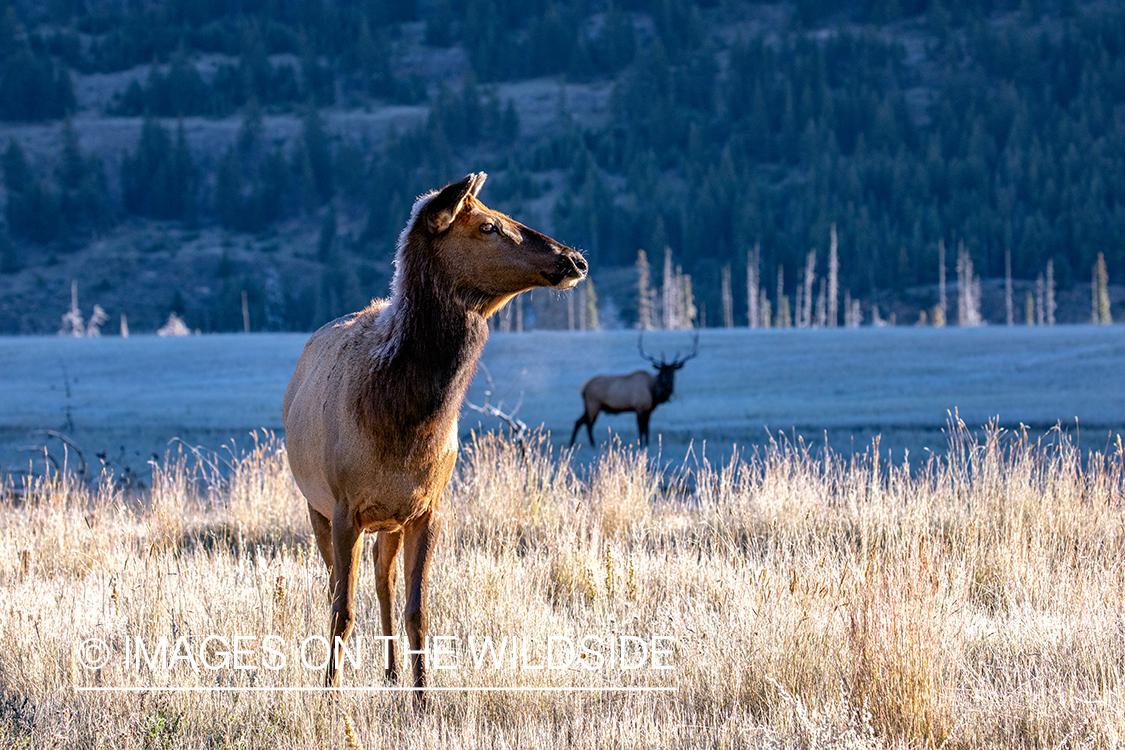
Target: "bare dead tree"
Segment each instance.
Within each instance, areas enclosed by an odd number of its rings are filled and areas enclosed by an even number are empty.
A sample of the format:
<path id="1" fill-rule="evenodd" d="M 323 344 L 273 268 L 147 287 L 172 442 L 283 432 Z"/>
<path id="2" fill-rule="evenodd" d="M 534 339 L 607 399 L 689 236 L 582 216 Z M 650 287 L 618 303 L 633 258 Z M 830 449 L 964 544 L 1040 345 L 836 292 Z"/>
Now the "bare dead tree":
<path id="1" fill-rule="evenodd" d="M 827 297 L 826 288 L 826 279 L 820 278 L 820 290 L 816 300 L 815 311 L 815 327 L 827 327 L 827 316 L 826 301 Z"/>
<path id="2" fill-rule="evenodd" d="M 645 250 L 639 249 L 635 266 L 637 271 L 637 327 L 643 330 L 651 329 L 656 326 L 653 317 L 655 313 L 654 306 L 654 291 L 651 285 L 651 273 Z"/>
<path id="3" fill-rule="evenodd" d="M 812 324 L 813 302 L 813 289 L 816 278 L 815 267 L 816 269 L 816 250 L 811 248 L 806 257 L 806 267 L 803 280 L 802 301 L 801 320 L 800 327 L 810 327 Z"/>
<path id="4" fill-rule="evenodd" d="M 1036 325 L 1041 326 L 1045 325 L 1046 321 L 1045 316 L 1045 283 L 1043 274 L 1039 273 L 1036 280 L 1035 290 Z"/>
<path id="5" fill-rule="evenodd" d="M 1053 264 L 1053 260 L 1048 260 L 1046 268 L 1045 285 L 1045 312 L 1046 324 L 1050 326 L 1055 326 L 1055 314 L 1057 310 L 1056 293 L 1056 284 L 1054 276 Z"/>
<path id="6" fill-rule="evenodd" d="M 1014 321 L 1013 290 L 1011 267 L 1011 249 L 1005 251 L 1005 296 L 1006 322 L 1008 326 L 1014 326 Z"/>
<path id="7" fill-rule="evenodd" d="M 756 242 L 752 250 L 748 253 L 747 264 L 747 289 L 748 311 L 748 328 L 758 328 L 761 324 L 760 289 L 761 285 L 760 272 L 760 243 Z"/>
<path id="8" fill-rule="evenodd" d="M 838 302 L 839 298 L 838 291 L 839 287 L 838 274 L 839 270 L 838 251 L 838 241 L 836 225 L 834 221 L 830 227 L 830 247 L 828 271 L 827 323 L 828 327 L 838 327 Z"/>
<path id="9" fill-rule="evenodd" d="M 733 327 L 734 323 L 733 298 L 731 284 L 731 268 L 728 263 L 721 268 L 721 296 L 723 312 L 723 321 L 724 327 L 729 328 Z"/>
<path id="10" fill-rule="evenodd" d="M 938 242 L 939 262 L 939 301 L 938 305 L 941 316 L 941 320 L 940 324 L 935 321 L 935 325 L 945 325 L 948 320 L 947 293 L 946 288 L 946 273 L 945 250 L 944 240 L 940 238 Z"/>

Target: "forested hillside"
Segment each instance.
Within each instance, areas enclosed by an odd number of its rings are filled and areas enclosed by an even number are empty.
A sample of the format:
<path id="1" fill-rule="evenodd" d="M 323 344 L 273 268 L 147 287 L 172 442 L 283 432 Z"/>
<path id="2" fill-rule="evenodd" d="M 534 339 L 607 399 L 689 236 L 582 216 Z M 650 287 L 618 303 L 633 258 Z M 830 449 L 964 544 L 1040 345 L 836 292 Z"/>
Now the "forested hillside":
<path id="1" fill-rule="evenodd" d="M 1088 321 L 1091 270 L 1102 253 L 1112 285 L 1125 280 L 1125 10 L 1114 3 L 869 1 L 856 3 L 657 0 L 534 2 L 530 0 L 151 2 L 8 3 L 0 17 L 0 142 L 5 226 L 0 238 L 0 328 L 7 332 L 53 332 L 70 299 L 70 278 L 81 281 L 84 307 L 100 302 L 113 318 L 125 312 L 138 330 L 153 330 L 173 310 L 202 331 L 242 329 L 244 291 L 252 328 L 307 330 L 385 291 L 393 245 L 415 196 L 476 169 L 490 172 L 485 201 L 586 251 L 607 321 L 634 324 L 637 250 L 658 260 L 670 246 L 709 325 L 721 324 L 723 268 L 731 268 L 736 323 L 746 322 L 746 267 L 749 249 L 760 244 L 762 286 L 776 305 L 778 268 L 782 294 L 792 299 L 811 248 L 825 272 L 831 224 L 838 230 L 840 293 L 914 318 L 937 301 L 939 240 L 950 258 L 963 242 L 980 277 L 1003 278 L 1009 251 L 1022 323 L 1024 294 L 1050 261 L 1060 296 L 1087 300 L 1086 307 L 1060 308 L 1060 320 Z M 559 303 L 539 295 L 538 325 L 567 324 L 548 308 Z M 1003 309 L 985 303 L 985 318 L 1003 322 Z"/>

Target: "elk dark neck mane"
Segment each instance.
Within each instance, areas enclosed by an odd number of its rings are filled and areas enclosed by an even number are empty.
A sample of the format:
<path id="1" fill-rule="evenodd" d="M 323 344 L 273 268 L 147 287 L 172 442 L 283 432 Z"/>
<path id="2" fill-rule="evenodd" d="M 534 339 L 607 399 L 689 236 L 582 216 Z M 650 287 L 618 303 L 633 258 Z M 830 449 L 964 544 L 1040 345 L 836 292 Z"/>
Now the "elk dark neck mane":
<path id="1" fill-rule="evenodd" d="M 666 402 L 671 395 L 674 387 L 671 374 L 659 373 L 654 378 L 652 387 L 653 403 L 657 404 Z"/>
<path id="2" fill-rule="evenodd" d="M 398 428 L 392 441 L 414 444 L 411 433 L 424 439 L 446 440 L 443 428 L 456 418 L 488 337 L 486 320 L 451 291 L 442 269 L 434 262 L 433 253 L 416 237 L 406 236 L 398 256 L 391 300 L 381 309 L 368 334 L 372 353 L 371 377 L 359 395 L 359 413 L 373 425 L 393 424 Z"/>

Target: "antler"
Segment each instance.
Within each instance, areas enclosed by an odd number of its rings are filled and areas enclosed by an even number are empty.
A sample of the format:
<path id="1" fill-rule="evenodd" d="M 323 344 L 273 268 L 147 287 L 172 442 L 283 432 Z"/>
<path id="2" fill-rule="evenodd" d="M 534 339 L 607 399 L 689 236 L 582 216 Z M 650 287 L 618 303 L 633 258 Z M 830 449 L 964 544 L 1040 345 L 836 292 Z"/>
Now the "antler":
<path id="1" fill-rule="evenodd" d="M 693 351 L 683 359 L 678 358 L 674 360 L 673 364 L 677 366 L 681 366 L 694 357 L 698 356 L 699 350 L 699 333 L 697 329 L 694 336 Z"/>
<path id="2" fill-rule="evenodd" d="M 643 328 L 638 335 L 638 349 L 642 357 L 646 359 L 655 365 L 661 365 L 665 363 L 661 360 L 658 360 L 646 353 L 643 348 Z"/>
<path id="3" fill-rule="evenodd" d="M 699 334 L 698 329 L 695 333 L 692 353 L 682 359 L 676 358 L 670 363 L 663 359 L 663 353 L 659 360 L 646 353 L 643 348 L 643 329 L 638 336 L 638 349 L 642 357 L 659 367 L 665 367 L 669 366 L 680 367 L 689 360 L 698 356 L 699 346 Z"/>

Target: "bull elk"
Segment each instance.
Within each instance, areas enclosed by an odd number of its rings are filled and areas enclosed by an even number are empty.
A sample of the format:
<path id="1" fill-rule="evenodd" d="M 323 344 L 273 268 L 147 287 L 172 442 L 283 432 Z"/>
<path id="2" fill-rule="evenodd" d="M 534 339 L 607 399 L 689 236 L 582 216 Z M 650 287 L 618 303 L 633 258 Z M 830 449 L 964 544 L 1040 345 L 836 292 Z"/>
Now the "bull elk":
<path id="1" fill-rule="evenodd" d="M 339 652 L 354 627 L 355 591 L 363 533 L 378 532 L 374 558 L 383 635 L 392 637 L 397 553 L 403 549 L 405 586 L 404 624 L 413 658 L 413 681 L 417 703 L 423 703 L 427 669 L 421 652 L 427 632 L 427 575 L 439 528 L 439 502 L 452 474 L 458 448 L 457 417 L 488 335 L 487 319 L 519 293 L 543 286 L 568 290 L 585 277 L 588 265 L 580 253 L 485 206 L 477 197 L 487 175 L 478 173 L 418 198 L 397 244 L 390 298 L 322 326 L 307 342 L 285 394 L 282 408 L 289 465 L 306 502 L 319 550 L 329 570 L 331 653 L 324 684 L 337 686 Z M 395 642 L 389 639 L 387 680 L 398 680 Z"/>
<path id="2" fill-rule="evenodd" d="M 649 441 L 648 429 L 650 415 L 656 406 L 668 400 L 673 393 L 675 371 L 683 367 L 686 362 L 698 355 L 698 331 L 695 336 L 693 351 L 682 359 L 674 358 L 672 362 L 665 362 L 662 357 L 658 360 L 643 351 L 643 331 L 638 338 L 638 349 L 642 357 L 651 362 L 657 371 L 655 375 L 645 370 L 639 370 L 627 375 L 598 375 L 584 383 L 581 389 L 584 406 L 584 414 L 576 421 L 570 442 L 573 446 L 580 427 L 585 423 L 591 444 L 596 445 L 592 429 L 599 412 L 614 414 L 631 411 L 636 413 L 641 444 L 647 446 Z"/>

